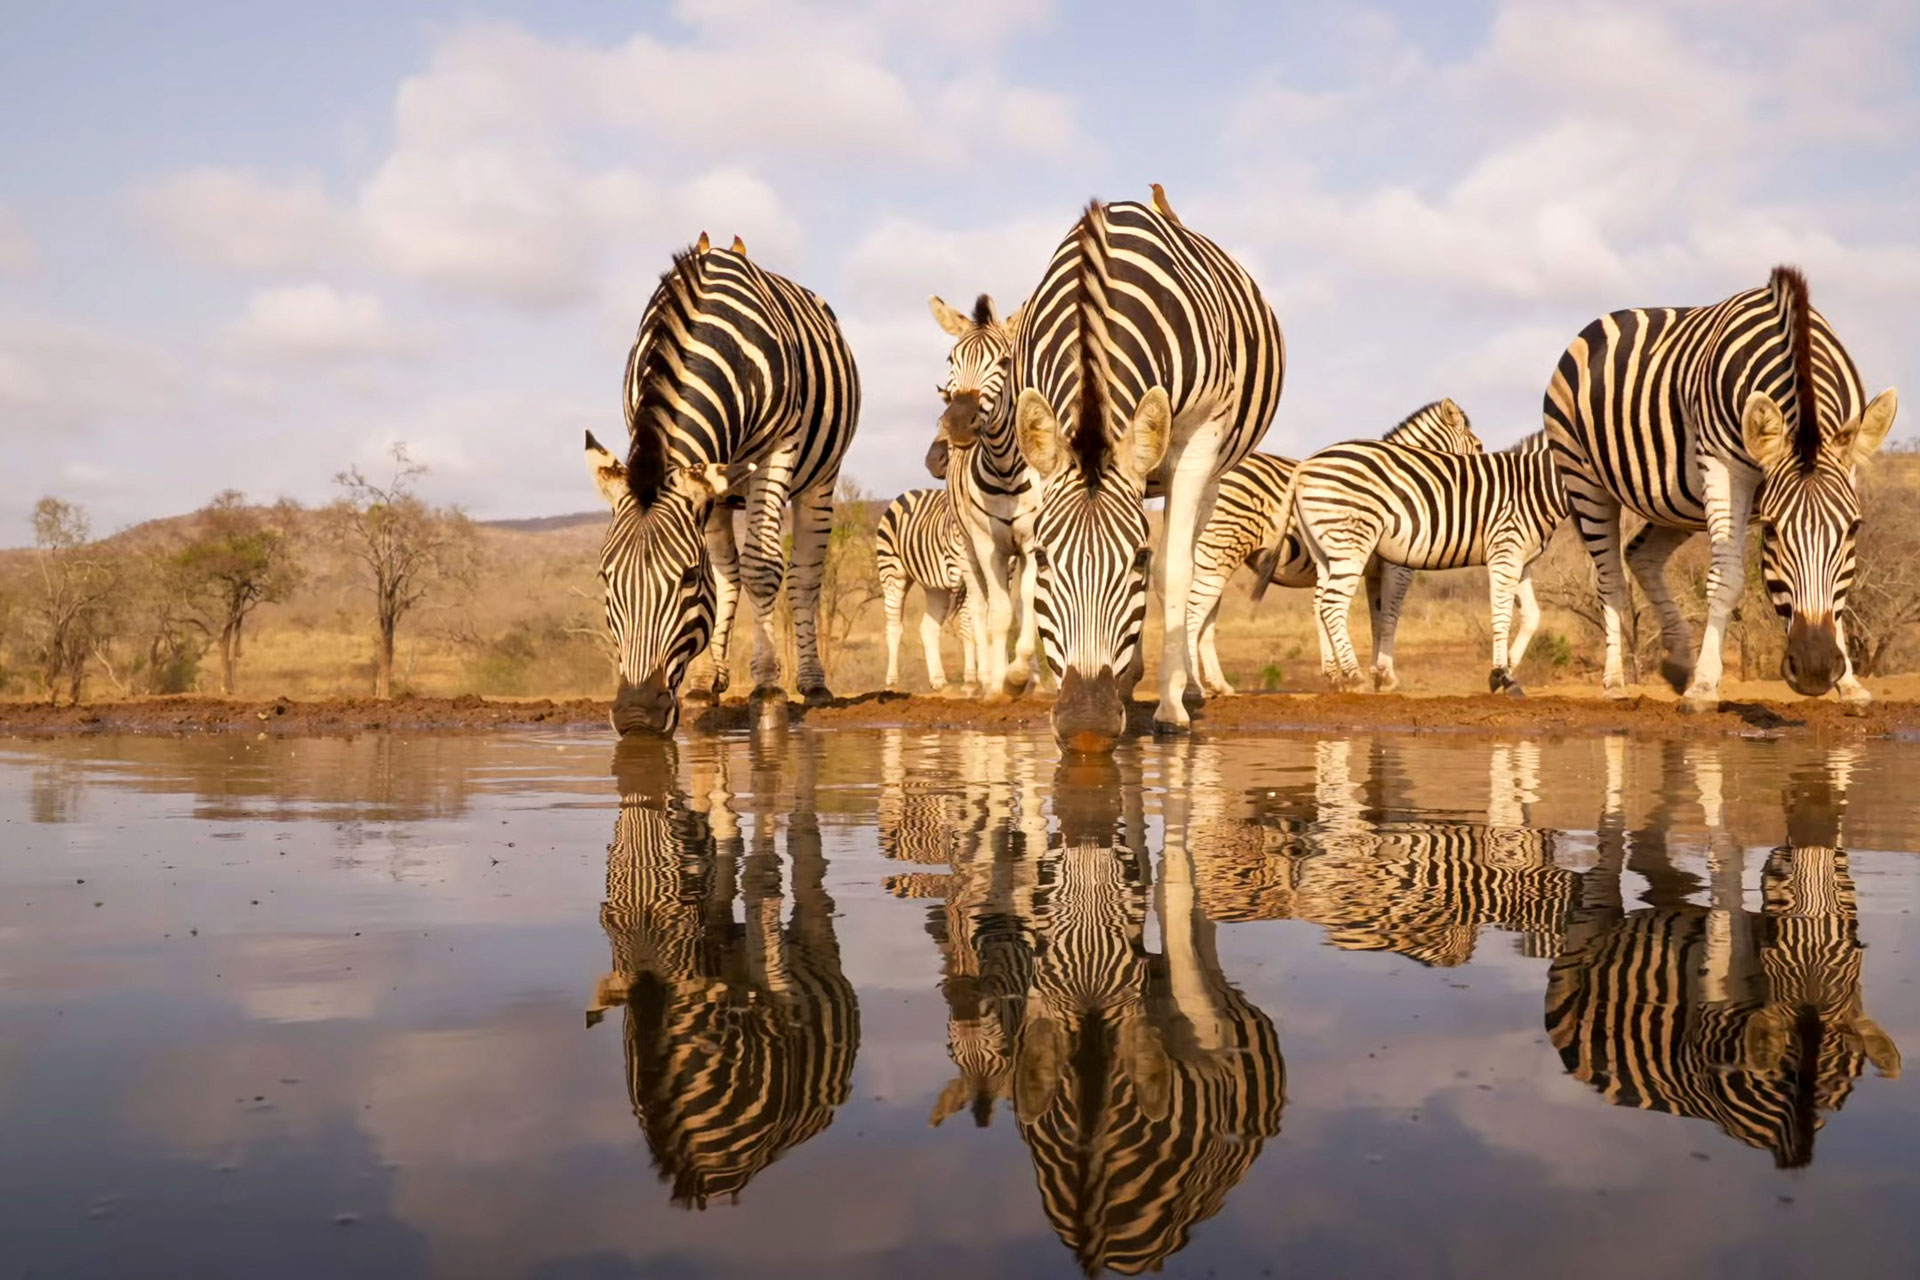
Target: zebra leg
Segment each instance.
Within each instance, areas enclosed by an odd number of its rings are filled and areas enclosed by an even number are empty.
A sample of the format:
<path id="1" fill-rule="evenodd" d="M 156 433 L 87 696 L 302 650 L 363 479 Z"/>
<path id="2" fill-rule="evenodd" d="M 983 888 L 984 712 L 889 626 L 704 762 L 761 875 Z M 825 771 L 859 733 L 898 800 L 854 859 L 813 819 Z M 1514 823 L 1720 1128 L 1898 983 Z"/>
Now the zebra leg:
<path id="1" fill-rule="evenodd" d="M 977 668 L 976 664 L 978 645 L 976 639 L 976 618 L 978 611 L 975 604 L 976 596 L 964 580 L 953 589 L 959 598 L 960 628 L 963 661 L 964 683 L 970 687 L 975 686 L 977 679 Z"/>
<path id="2" fill-rule="evenodd" d="M 788 488 L 794 459 L 792 450 L 779 450 L 753 472 L 746 500 L 746 540 L 739 557 L 744 588 L 754 611 L 755 638 L 751 669 L 754 680 L 753 699 L 784 701 L 781 654 L 775 624 L 779 595 L 787 574 L 782 535 L 782 517 L 790 496 Z M 820 566 L 815 566 L 815 589 L 817 594 Z M 798 548 L 796 541 L 795 556 L 797 568 Z"/>
<path id="3" fill-rule="evenodd" d="M 936 692 L 944 689 L 946 681 L 941 651 L 941 634 L 943 626 L 953 609 L 953 601 L 950 593 L 939 588 L 923 587 L 924 608 L 920 628 L 920 635 L 931 689 Z"/>
<path id="4" fill-rule="evenodd" d="M 898 688 L 899 679 L 899 649 L 904 629 L 902 615 L 908 585 L 903 578 L 897 578 L 889 574 L 882 574 L 883 603 L 885 614 L 885 633 L 888 655 L 885 685 L 890 690 Z M 922 633 L 924 639 L 925 629 L 923 624 Z"/>
<path id="5" fill-rule="evenodd" d="M 1514 678 L 1513 668 L 1517 666 L 1517 659 L 1510 659 L 1508 644 L 1512 623 L 1513 608 L 1519 575 L 1516 571 L 1512 553 L 1503 548 L 1488 556 L 1488 570 L 1491 614 L 1492 656 L 1489 678 L 1489 691 L 1495 693 L 1505 691 L 1518 695 L 1521 691 Z"/>
<path id="6" fill-rule="evenodd" d="M 1013 621 L 1008 582 L 1009 555 L 1001 546 L 1000 531 L 990 525 L 984 529 L 969 524 L 966 528 L 970 588 L 978 588 L 976 636 L 981 647 L 978 655 L 981 696 L 992 698 L 1002 694 L 1007 677 L 1007 650 Z"/>
<path id="7" fill-rule="evenodd" d="M 1686 690 L 1693 671 L 1693 639 L 1690 626 L 1672 594 L 1666 575 L 1666 567 L 1673 553 L 1692 536 L 1692 531 L 1648 523 L 1630 541 L 1626 550 L 1626 560 L 1643 592 L 1654 606 L 1659 617 L 1665 656 L 1661 665 L 1661 675 L 1677 693 Z"/>
<path id="8" fill-rule="evenodd" d="M 1315 605 L 1325 641 L 1330 647 L 1334 674 L 1329 676 L 1329 682 L 1336 691 L 1351 691 L 1360 688 L 1362 679 L 1348 624 L 1349 608 L 1364 573 L 1365 559 L 1334 556 L 1329 558 L 1316 589 Z M 1323 652 L 1323 673 L 1329 671 L 1328 655 Z"/>
<path id="9" fill-rule="evenodd" d="M 1035 655 L 1037 644 L 1037 617 L 1034 605 L 1037 586 L 1037 563 L 1030 551 L 1020 557 L 1019 582 L 1019 625 L 1015 640 L 1014 657 L 1006 679 L 1007 692 L 1016 695 L 1023 692 L 1036 673 Z"/>
<path id="10" fill-rule="evenodd" d="M 1579 483 L 1581 476 L 1563 469 L 1562 473 L 1580 535 L 1593 563 L 1598 591 L 1601 597 L 1607 655 L 1603 675 L 1603 693 L 1612 699 L 1629 697 L 1627 670 L 1623 660 L 1623 623 L 1631 605 L 1620 549 L 1620 506 L 1600 488 Z"/>
<path id="11" fill-rule="evenodd" d="M 1394 650 L 1398 621 L 1415 572 L 1403 566 L 1376 560 L 1369 565 L 1367 583 L 1373 651 L 1373 684 L 1376 692 L 1392 692 L 1399 684 L 1395 667 Z"/>
<path id="12" fill-rule="evenodd" d="M 733 512 L 717 503 L 709 515 L 704 532 L 709 556 L 715 570 L 715 621 L 710 643 L 712 667 L 711 698 L 716 704 L 730 684 L 730 642 L 739 599 L 741 574 L 734 532 Z"/>
<path id="13" fill-rule="evenodd" d="M 1211 475 L 1224 425 L 1217 420 L 1208 420 L 1183 443 L 1168 464 L 1163 537 L 1163 631 L 1159 702 L 1153 720 L 1157 732 L 1185 732 L 1192 721 L 1184 700 L 1190 681 L 1189 660 L 1193 648 L 1187 618 L 1193 575 L 1195 545 L 1211 514 L 1217 487 Z"/>
<path id="14" fill-rule="evenodd" d="M 1707 581 L 1708 615 L 1692 677 L 1684 695 L 1683 707 L 1688 710 L 1712 709 L 1718 707 L 1724 631 L 1744 585 L 1744 561 L 1747 532 L 1760 473 L 1746 466 L 1732 467 L 1723 459 L 1703 455 L 1698 462 L 1704 483 L 1706 516 L 1712 552 Z"/>
<path id="15" fill-rule="evenodd" d="M 818 634 L 819 601 L 833 514 L 831 482 L 794 497 L 793 546 L 789 586 L 790 603 L 798 653 L 798 688 L 808 706 L 824 705 L 831 700 L 819 651 Z"/>
<path id="16" fill-rule="evenodd" d="M 1519 623 L 1510 645 L 1509 656 L 1510 669 L 1516 673 L 1537 630 L 1541 615 L 1532 577 L 1533 564 L 1529 563 L 1522 568 L 1516 591 L 1519 608 Z"/>
<path id="17" fill-rule="evenodd" d="M 1236 691 L 1223 673 L 1217 649 L 1217 623 L 1220 606 L 1217 598 L 1205 617 L 1200 627 L 1197 645 L 1198 672 L 1208 696 L 1233 696 Z"/>
<path id="18" fill-rule="evenodd" d="M 1190 658 L 1190 669 L 1196 673 L 1200 686 L 1208 696 L 1234 692 L 1220 673 L 1214 633 L 1225 577 L 1209 568 L 1196 571 L 1186 609 L 1188 635 L 1193 638 L 1194 651 Z"/>
<path id="19" fill-rule="evenodd" d="M 1871 695 L 1854 672 L 1844 630 L 1844 613 L 1835 616 L 1836 641 L 1847 667 L 1837 686 L 1837 696 L 1842 703 L 1855 710 L 1863 710 L 1872 700 Z"/>

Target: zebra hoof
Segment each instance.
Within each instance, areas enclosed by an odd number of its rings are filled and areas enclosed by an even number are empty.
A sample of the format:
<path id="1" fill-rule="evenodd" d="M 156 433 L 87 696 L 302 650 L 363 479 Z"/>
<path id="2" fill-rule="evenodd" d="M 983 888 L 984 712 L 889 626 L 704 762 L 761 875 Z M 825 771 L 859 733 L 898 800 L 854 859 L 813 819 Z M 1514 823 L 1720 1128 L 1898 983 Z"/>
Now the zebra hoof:
<path id="1" fill-rule="evenodd" d="M 1195 710 L 1204 705 L 1206 694 L 1199 686 L 1190 685 L 1182 692 L 1182 704 L 1189 711 Z"/>
<path id="2" fill-rule="evenodd" d="M 1191 731 L 1190 722 L 1164 721 L 1157 718 L 1153 721 L 1152 730 L 1155 738 L 1165 738 L 1187 736 Z"/>
<path id="3" fill-rule="evenodd" d="M 1523 698 L 1527 696 L 1523 687 L 1516 682 L 1509 682 L 1505 690 L 1507 696 L 1518 699 Z"/>
<path id="4" fill-rule="evenodd" d="M 1378 693 L 1392 693 L 1400 686 L 1396 675 L 1376 671 L 1373 676 L 1373 690 Z"/>
<path id="5" fill-rule="evenodd" d="M 1613 701 L 1624 701 L 1629 699 L 1633 696 L 1626 684 L 1611 684 L 1603 686 L 1602 694 L 1604 698 Z"/>
<path id="6" fill-rule="evenodd" d="M 1691 715 L 1719 711 L 1720 701 L 1717 695 L 1698 695 L 1689 693 L 1679 701 L 1678 708 L 1681 713 Z"/>
<path id="7" fill-rule="evenodd" d="M 1670 659 L 1662 662 L 1660 668 L 1661 676 L 1677 694 L 1685 694 L 1694 672 L 1691 666 Z"/>
<path id="8" fill-rule="evenodd" d="M 1490 671 L 1488 679 L 1489 692 L 1497 694 L 1517 687 L 1508 670 L 1503 668 L 1495 668 Z"/>
<path id="9" fill-rule="evenodd" d="M 828 688 L 822 684 L 801 689 L 802 700 L 807 707 L 819 707 L 831 704 L 833 697 Z"/>

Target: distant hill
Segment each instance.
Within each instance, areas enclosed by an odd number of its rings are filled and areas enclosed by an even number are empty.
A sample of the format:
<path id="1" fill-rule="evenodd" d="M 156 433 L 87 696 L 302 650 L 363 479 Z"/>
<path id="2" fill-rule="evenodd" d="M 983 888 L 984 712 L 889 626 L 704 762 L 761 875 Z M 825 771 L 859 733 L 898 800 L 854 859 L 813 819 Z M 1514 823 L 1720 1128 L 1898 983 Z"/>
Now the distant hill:
<path id="1" fill-rule="evenodd" d="M 594 524 L 605 524 L 608 518 L 604 509 L 553 516 L 518 519 L 504 519 L 475 522 L 483 527 L 512 532 L 536 533 L 567 529 Z"/>

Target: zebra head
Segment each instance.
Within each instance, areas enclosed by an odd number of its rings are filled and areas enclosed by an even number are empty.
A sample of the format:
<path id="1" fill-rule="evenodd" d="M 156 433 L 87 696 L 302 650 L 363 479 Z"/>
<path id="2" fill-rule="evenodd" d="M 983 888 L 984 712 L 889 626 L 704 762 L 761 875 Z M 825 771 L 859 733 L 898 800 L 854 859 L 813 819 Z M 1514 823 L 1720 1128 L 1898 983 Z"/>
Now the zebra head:
<path id="1" fill-rule="evenodd" d="M 929 308 L 937 324 L 955 340 L 948 356 L 948 378 L 938 390 L 946 406 L 940 420 L 938 434 L 925 459 L 929 471 L 937 479 L 946 479 L 949 449 L 973 446 L 999 406 L 1011 365 L 1013 345 L 1023 308 L 1017 308 L 1003 320 L 997 319 L 992 298 L 984 293 L 977 297 L 971 316 L 951 308 L 938 296 L 929 297 Z"/>
<path id="2" fill-rule="evenodd" d="M 1081 405 L 1079 425 L 1069 443 L 1044 395 L 1030 388 L 1021 392 L 1015 411 L 1017 439 L 1025 461 L 1042 479 L 1031 549 L 1036 568 L 1035 608 L 1038 633 L 1045 657 L 1061 684 L 1051 718 L 1056 739 L 1064 750 L 1086 753 L 1111 752 L 1125 727 L 1127 704 L 1141 673 L 1141 635 L 1145 618 L 1151 557 L 1150 530 L 1143 506 L 1147 482 L 1165 455 L 1173 421 L 1167 391 L 1156 386 L 1146 393 L 1118 440 L 1108 440 L 1100 406 Z"/>
<path id="3" fill-rule="evenodd" d="M 1763 391 L 1750 395 L 1742 419 L 1743 444 L 1763 474 L 1754 513 L 1762 531 L 1762 576 L 1776 612 L 1788 623 L 1781 675 L 1796 692 L 1815 697 L 1830 691 L 1850 670 L 1837 627 L 1854 574 L 1855 545 L 1861 520 L 1855 469 L 1878 450 L 1892 427 L 1897 407 L 1896 393 L 1890 388 L 1869 402 L 1863 412 L 1830 432 L 1791 429 L 1779 403 Z"/>
<path id="4" fill-rule="evenodd" d="M 1448 397 L 1424 406 L 1409 416 L 1385 435 L 1384 439 L 1399 444 L 1464 455 L 1484 453 L 1483 444 L 1474 431 L 1464 410 Z"/>
<path id="5" fill-rule="evenodd" d="M 703 530 L 717 496 L 726 488 L 725 468 L 717 465 L 687 466 L 656 460 L 645 468 L 651 478 L 636 482 L 635 472 L 603 448 L 589 432 L 586 436 L 587 463 L 599 491 L 613 512 L 602 548 L 600 568 L 608 627 L 617 648 L 619 678 L 611 718 L 619 734 L 672 735 L 679 718 L 678 690 L 689 664 L 708 644 L 715 616 L 715 576 L 706 547 Z"/>

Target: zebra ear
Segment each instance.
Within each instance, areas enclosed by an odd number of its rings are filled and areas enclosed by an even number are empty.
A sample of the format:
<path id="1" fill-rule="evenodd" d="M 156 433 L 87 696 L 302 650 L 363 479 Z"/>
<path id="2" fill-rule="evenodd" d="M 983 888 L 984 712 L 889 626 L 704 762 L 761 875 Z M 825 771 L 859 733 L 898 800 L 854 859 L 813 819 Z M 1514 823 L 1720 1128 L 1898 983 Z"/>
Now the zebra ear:
<path id="1" fill-rule="evenodd" d="M 1742 436 L 1745 449 L 1763 471 L 1769 470 L 1788 448 L 1789 429 L 1779 405 L 1765 392 L 1754 392 L 1747 401 L 1742 416 Z"/>
<path id="2" fill-rule="evenodd" d="M 929 1120 L 931 1127 L 938 1127 L 943 1120 L 963 1109 L 970 1100 L 971 1089 L 964 1077 L 956 1077 L 943 1088 L 930 1114 Z"/>
<path id="3" fill-rule="evenodd" d="M 1025 313 L 1027 304 L 1023 302 L 1009 313 L 1002 323 L 1010 340 L 1017 337 L 1021 320 Z"/>
<path id="4" fill-rule="evenodd" d="M 1016 405 L 1016 435 L 1020 450 L 1027 464 L 1043 477 L 1051 477 L 1063 463 L 1065 451 L 1059 432 L 1058 421 L 1043 395 L 1032 387 L 1021 392 Z"/>
<path id="5" fill-rule="evenodd" d="M 1171 1069 L 1166 1051 L 1154 1029 L 1141 1017 L 1121 1023 L 1119 1036 L 1121 1061 L 1144 1114 L 1154 1120 L 1163 1120 L 1169 1112 L 1171 1088 Z"/>
<path id="6" fill-rule="evenodd" d="M 1768 1072 L 1779 1068 L 1788 1048 L 1787 1013 L 1783 1006 L 1769 1005 L 1752 1014 L 1744 1029 L 1741 1061 L 1733 1065 L 1750 1072 Z"/>
<path id="7" fill-rule="evenodd" d="M 972 326 L 967 316 L 946 304 L 937 296 L 929 296 L 929 308 L 937 324 L 949 335 L 958 338 L 967 333 Z"/>
<path id="8" fill-rule="evenodd" d="M 925 461 L 927 469 L 933 478 L 944 481 L 947 477 L 950 455 L 950 447 L 947 440 L 936 438 L 927 453 Z"/>
<path id="9" fill-rule="evenodd" d="M 1123 461 L 1134 481 L 1142 486 L 1164 458 L 1170 439 L 1172 414 L 1168 395 L 1163 387 L 1156 386 L 1149 389 L 1138 405 L 1121 446 Z"/>
<path id="10" fill-rule="evenodd" d="M 610 508 L 618 506 L 620 500 L 628 494 L 626 467 L 597 441 L 589 430 L 585 437 L 587 464 L 597 490 Z"/>
<path id="11" fill-rule="evenodd" d="M 1837 436 L 1836 442 L 1847 446 L 1851 451 L 1850 465 L 1857 466 L 1871 458 L 1880 449 L 1891 429 L 1897 412 L 1897 392 L 1889 387 L 1870 402 L 1851 431 L 1844 431 Z"/>
<path id="12" fill-rule="evenodd" d="M 1015 1069 L 1014 1091 L 1016 1115 L 1021 1124 L 1029 1125 L 1041 1117 L 1051 1104 L 1059 1083 L 1066 1057 L 1066 1031 L 1058 1022 L 1046 1016 L 1030 1014 Z"/>
<path id="13" fill-rule="evenodd" d="M 1898 1078 L 1902 1063 L 1899 1049 L 1889 1036 L 1871 1019 L 1863 1015 L 1855 1020 L 1854 1029 L 1862 1039 L 1864 1051 L 1879 1075 L 1886 1078 Z"/>

